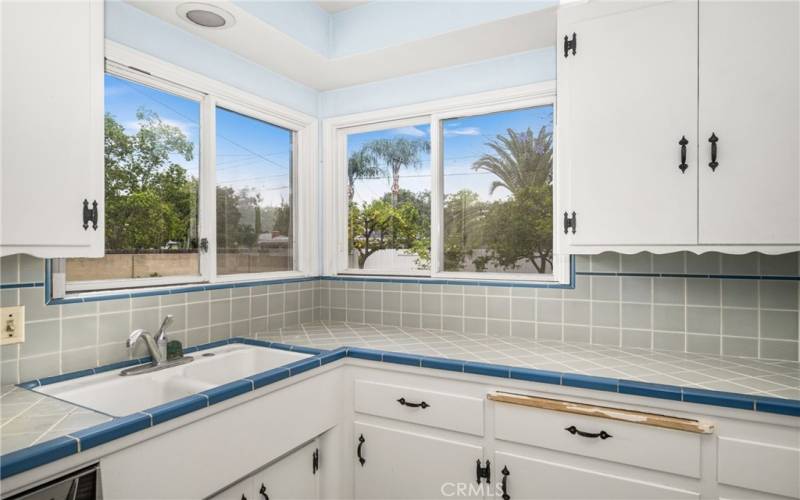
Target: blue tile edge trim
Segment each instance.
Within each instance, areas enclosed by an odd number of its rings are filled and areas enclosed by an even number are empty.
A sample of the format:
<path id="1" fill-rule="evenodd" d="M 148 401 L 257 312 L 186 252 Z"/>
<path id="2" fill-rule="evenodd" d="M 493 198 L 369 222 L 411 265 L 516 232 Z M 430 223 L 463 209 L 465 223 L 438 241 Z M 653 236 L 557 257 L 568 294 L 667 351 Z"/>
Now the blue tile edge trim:
<path id="1" fill-rule="evenodd" d="M 2 461 L 0 464 L 0 479 L 4 479 L 8 477 L 63 458 L 73 454 L 78 453 L 78 440 L 67 436 L 62 436 L 36 445 L 21 449 L 2 455 Z"/>
<path id="2" fill-rule="evenodd" d="M 241 288 L 312 281 L 318 280 L 404 283 L 427 284 L 450 284 L 455 285 L 530 288 L 575 289 L 576 257 L 570 255 L 570 283 L 547 283 L 489 280 L 447 280 L 431 278 L 407 278 L 352 276 L 339 275 L 335 276 L 313 276 L 267 280 L 206 284 L 172 286 L 145 290 L 61 298 L 52 298 L 52 263 L 50 258 L 45 260 L 45 283 L 25 284 L 8 284 L 8 288 L 20 288 L 24 285 L 33 286 L 45 286 L 45 304 L 50 305 L 60 305 L 155 296 L 234 288 Z M 1 288 L 7 285 L 0 285 Z"/>
<path id="3" fill-rule="evenodd" d="M 78 303 L 86 303 L 113 300 L 178 294 L 202 291 L 209 291 L 223 289 L 244 288 L 305 282 L 319 280 L 318 276 L 304 277 L 225 283 L 186 285 L 136 291 L 128 291 L 116 293 L 110 293 L 99 295 L 88 295 L 76 297 L 58 298 L 52 298 L 52 288 L 50 282 L 50 267 L 46 265 L 45 288 L 45 304 L 50 305 L 60 305 Z"/>
<path id="4" fill-rule="evenodd" d="M 0 290 L 10 289 L 27 288 L 43 287 L 45 282 L 28 282 L 26 283 L 0 283 Z"/>
<path id="5" fill-rule="evenodd" d="M 463 361 L 404 353 L 353 347 L 343 347 L 328 351 L 238 337 L 193 347 L 191 352 L 232 343 L 238 343 L 291 350 L 296 352 L 317 351 L 316 355 L 210 389 L 206 391 L 123 417 L 4 455 L 0 461 L 0 478 L 4 478 L 59 459 L 204 408 L 346 357 L 433 369 L 452 371 L 495 377 L 598 390 L 645 397 L 748 410 L 800 417 L 800 400 L 792 400 L 642 382 L 476 362 Z M 30 389 L 37 386 L 93 374 L 106 367 L 26 382 L 17 386 Z"/>

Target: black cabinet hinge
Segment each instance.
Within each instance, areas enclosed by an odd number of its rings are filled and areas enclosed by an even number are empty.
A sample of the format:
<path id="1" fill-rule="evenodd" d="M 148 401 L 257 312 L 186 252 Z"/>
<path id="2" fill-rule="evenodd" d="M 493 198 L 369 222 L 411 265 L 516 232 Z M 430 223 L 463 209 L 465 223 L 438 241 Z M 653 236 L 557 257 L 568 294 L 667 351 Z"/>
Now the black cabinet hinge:
<path id="1" fill-rule="evenodd" d="M 577 41 L 577 37 L 576 33 L 571 34 L 573 35 L 571 41 L 566 34 L 564 37 L 564 57 L 567 58 L 571 49 L 572 55 L 576 55 Z"/>
<path id="2" fill-rule="evenodd" d="M 481 460 L 478 458 L 476 468 L 476 482 L 480 485 L 481 479 L 485 479 L 487 484 L 491 484 L 491 476 L 490 461 L 486 459 L 486 465 L 481 467 Z"/>
<path id="3" fill-rule="evenodd" d="M 315 475 L 319 468 L 319 452 L 318 448 L 313 452 L 312 457 L 312 473 Z"/>
<path id="4" fill-rule="evenodd" d="M 87 199 L 83 199 L 83 226 L 84 230 L 88 230 L 89 224 L 91 221 L 93 230 L 97 230 L 98 226 L 98 204 L 96 200 L 92 202 L 92 208 L 89 208 L 89 203 Z"/>
<path id="5" fill-rule="evenodd" d="M 571 227 L 573 235 L 576 231 L 577 221 L 577 217 L 576 212 L 573 211 L 570 218 L 568 212 L 564 212 L 564 232 L 566 235 Z"/>

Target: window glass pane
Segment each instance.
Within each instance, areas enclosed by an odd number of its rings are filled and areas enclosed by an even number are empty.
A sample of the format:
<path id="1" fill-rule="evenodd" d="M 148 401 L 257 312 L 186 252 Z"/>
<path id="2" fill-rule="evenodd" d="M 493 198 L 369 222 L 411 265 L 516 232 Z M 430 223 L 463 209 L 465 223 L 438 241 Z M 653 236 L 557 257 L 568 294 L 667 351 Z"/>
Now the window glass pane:
<path id="1" fill-rule="evenodd" d="M 222 108 L 216 108 L 216 155 L 217 273 L 223 275 L 293 270 L 293 222 L 292 201 L 293 133 L 289 130 Z"/>
<path id="2" fill-rule="evenodd" d="M 350 134 L 347 139 L 349 215 L 348 219 L 349 269 L 381 270 L 388 273 L 401 274 L 405 272 L 430 269 L 430 126 L 425 124 Z"/>
<path id="3" fill-rule="evenodd" d="M 199 126 L 199 102 L 110 75 L 105 75 L 105 256 L 100 259 L 67 259 L 66 281 L 77 281 L 199 275 L 198 238 Z"/>
<path id="4" fill-rule="evenodd" d="M 443 270 L 448 271 L 524 273 L 552 274 L 552 137 L 553 107 L 549 105 L 532 108 L 443 121 L 443 184 L 444 196 L 443 219 Z"/>

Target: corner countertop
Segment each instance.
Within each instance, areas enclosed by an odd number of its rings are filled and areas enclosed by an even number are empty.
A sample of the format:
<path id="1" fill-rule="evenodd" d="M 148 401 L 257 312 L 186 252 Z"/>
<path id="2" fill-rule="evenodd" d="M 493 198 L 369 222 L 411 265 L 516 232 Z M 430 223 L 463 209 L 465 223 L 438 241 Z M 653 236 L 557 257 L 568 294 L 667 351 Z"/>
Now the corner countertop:
<path id="1" fill-rule="evenodd" d="M 282 329 L 278 332 L 261 337 L 267 340 L 320 349 L 330 349 L 345 346 L 452 359 L 591 376 L 728 392 L 739 394 L 800 400 L 800 362 L 759 360 L 744 358 L 604 346 L 599 345 L 519 338 L 461 334 L 449 331 L 364 324 L 316 322 Z"/>
<path id="2" fill-rule="evenodd" d="M 449 331 L 337 322 L 316 322 L 286 328 L 254 339 L 235 338 L 187 348 L 186 353 L 236 342 L 308 353 L 310 357 L 153 408 L 116 418 L 30 390 L 36 386 L 93 374 L 148 361 L 140 359 L 29 382 L 15 386 L 2 386 L 0 397 L 0 478 L 5 478 L 146 428 L 340 359 L 348 357 L 566 386 L 800 417 L 800 363 L 645 350 L 519 338 L 461 334 Z"/>
<path id="3" fill-rule="evenodd" d="M 36 392 L 12 385 L 2 385 L 0 389 L 0 451 L 2 455 L 83 429 L 112 420 L 110 416 L 85 408 Z"/>

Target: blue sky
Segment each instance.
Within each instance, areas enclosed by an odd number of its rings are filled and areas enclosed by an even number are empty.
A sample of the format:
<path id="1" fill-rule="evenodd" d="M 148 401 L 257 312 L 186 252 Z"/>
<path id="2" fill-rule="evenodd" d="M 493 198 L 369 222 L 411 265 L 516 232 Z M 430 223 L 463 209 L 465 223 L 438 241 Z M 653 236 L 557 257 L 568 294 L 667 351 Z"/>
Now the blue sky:
<path id="1" fill-rule="evenodd" d="M 288 130 L 223 109 L 217 108 L 217 183 L 239 189 L 250 186 L 263 195 L 263 206 L 279 206 L 282 199 L 289 200 L 292 145 L 292 134 Z M 135 112 L 142 106 L 157 113 L 164 122 L 177 127 L 195 144 L 194 157 L 190 162 L 175 154 L 171 160 L 181 165 L 192 175 L 197 177 L 199 173 L 199 157 L 200 109 L 199 102 L 155 89 L 114 76 L 105 75 L 105 110 L 124 126 L 127 133 L 131 134 L 139 130 Z"/>
<path id="2" fill-rule="evenodd" d="M 444 170 L 444 191 L 446 195 L 466 188 L 476 192 L 484 202 L 507 198 L 510 193 L 500 187 L 490 196 L 489 187 L 495 177 L 488 173 L 472 171 L 471 166 L 480 156 L 492 150 L 485 144 L 499 135 L 505 135 L 507 129 L 523 131 L 529 128 L 536 134 L 543 125 L 552 132 L 553 107 L 549 105 L 532 108 L 445 120 L 443 124 L 444 142 L 443 160 Z M 429 124 L 417 125 L 348 135 L 348 156 L 374 138 L 417 137 L 429 139 L 430 135 Z M 430 159 L 428 154 L 421 156 L 422 166 L 418 169 L 402 169 L 400 175 L 400 188 L 416 191 L 430 190 Z M 370 201 L 390 191 L 390 182 L 384 179 L 356 181 L 354 202 Z"/>

